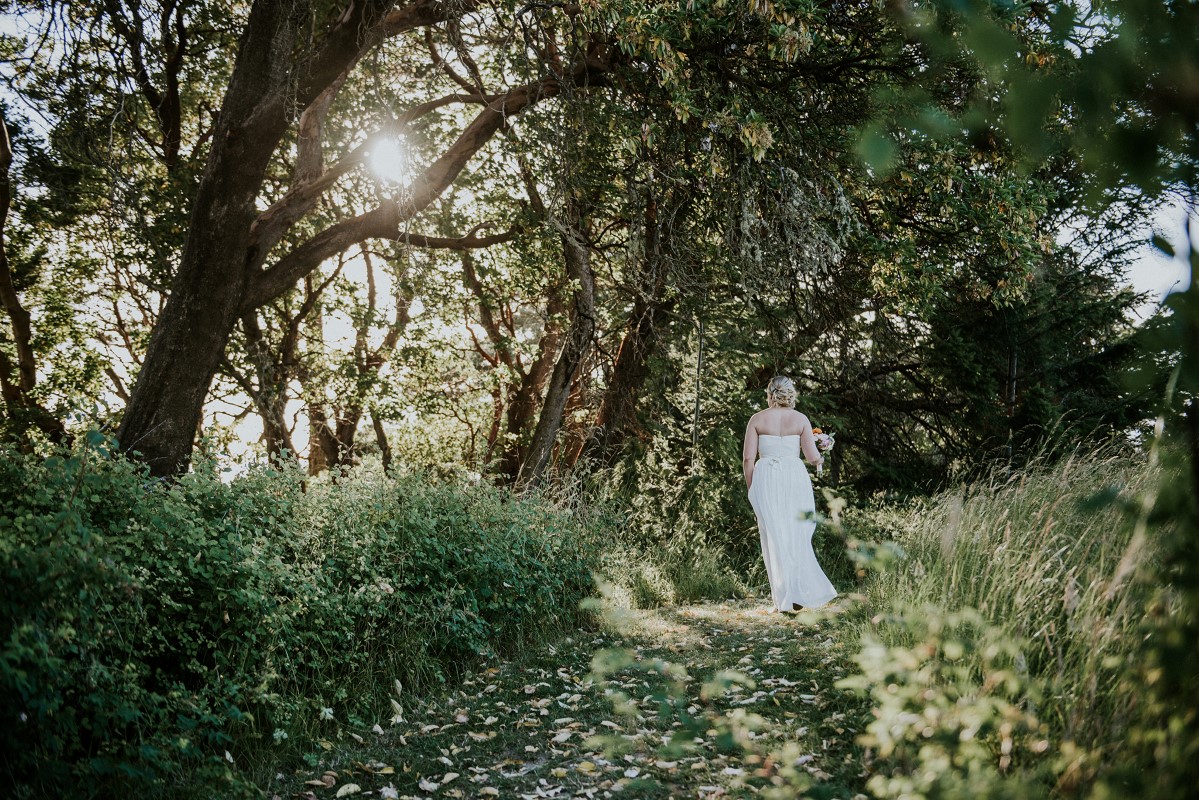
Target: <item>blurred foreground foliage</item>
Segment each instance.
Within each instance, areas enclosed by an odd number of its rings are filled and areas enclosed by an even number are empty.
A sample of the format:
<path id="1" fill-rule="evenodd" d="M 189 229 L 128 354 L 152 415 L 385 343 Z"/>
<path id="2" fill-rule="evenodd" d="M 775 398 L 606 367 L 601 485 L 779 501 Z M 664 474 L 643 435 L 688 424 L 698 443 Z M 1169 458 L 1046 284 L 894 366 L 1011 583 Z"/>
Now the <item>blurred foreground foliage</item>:
<path id="1" fill-rule="evenodd" d="M 962 522 L 969 500 L 922 537 L 925 548 L 940 541 L 939 576 L 923 577 L 887 601 L 902 610 L 907 597 L 931 591 L 947 614 L 969 604 L 1027 645 L 1029 676 L 1055 695 L 1038 713 L 1060 736 L 1054 793 L 1104 797 L 1190 797 L 1199 783 L 1199 551 L 1199 289 L 1194 280 L 1199 254 L 1191 243 L 1199 176 L 1199 4 L 1145 0 L 1034 3 L 941 0 L 894 5 L 894 12 L 926 54 L 930 71 L 951 73 L 964 57 L 979 66 L 994 90 L 977 94 L 950 119 L 933 115 L 931 102 L 912 91 L 892 95 L 891 112 L 864 134 L 862 152 L 878 171 L 894 169 L 895 136 L 906 130 L 919 137 L 989 139 L 1009 148 L 1029 168 L 1070 150 L 1094 177 L 1083 193 L 1089 199 L 1124 189 L 1150 198 L 1173 194 L 1187 207 L 1187 241 L 1175 244 L 1155 236 L 1158 248 L 1190 264 L 1191 286 L 1166 298 L 1166 312 L 1146 333 L 1141 367 L 1128 372 L 1129 387 L 1157 389 L 1156 425 L 1148 442 L 1149 468 L 1140 481 L 1086 475 L 1083 487 L 1112 487 L 1085 508 L 1075 535 L 1050 548 L 1055 522 L 1068 513 L 1072 485 L 1066 473 L 1051 476 L 1036 514 L 1019 514 L 1024 484 L 990 488 L 1003 506 L 968 533 Z M 909 730 L 908 746 L 894 768 L 909 774 L 946 764 L 919 744 L 929 729 L 912 726 L 898 713 L 890 718 Z M 886 795 L 955 796 L 933 785 L 880 782 L 874 789 Z M 1019 797 L 1048 794 L 1049 786 L 1036 782 Z M 949 754 L 971 750 L 964 734 Z M 1030 691 L 1020 705 L 1031 711 L 1035 697 Z M 986 674 L 982 662 L 974 661 L 975 676 Z M 1017 768 L 1006 779 L 1018 780 L 1025 773 Z M 969 763 L 952 767 L 969 775 Z M 1012 544 L 1014 559 L 1000 552 Z"/>

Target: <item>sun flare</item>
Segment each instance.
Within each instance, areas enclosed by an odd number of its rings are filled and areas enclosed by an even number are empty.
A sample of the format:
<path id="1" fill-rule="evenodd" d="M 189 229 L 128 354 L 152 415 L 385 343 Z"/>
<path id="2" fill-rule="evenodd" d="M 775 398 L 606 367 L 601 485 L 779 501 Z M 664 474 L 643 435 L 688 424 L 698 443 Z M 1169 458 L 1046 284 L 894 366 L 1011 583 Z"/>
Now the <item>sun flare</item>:
<path id="1" fill-rule="evenodd" d="M 372 146 L 368 154 L 368 163 L 371 170 L 376 176 L 385 182 L 393 184 L 403 185 L 409 182 L 409 165 L 407 155 L 401 138 L 389 136 L 381 139 Z"/>

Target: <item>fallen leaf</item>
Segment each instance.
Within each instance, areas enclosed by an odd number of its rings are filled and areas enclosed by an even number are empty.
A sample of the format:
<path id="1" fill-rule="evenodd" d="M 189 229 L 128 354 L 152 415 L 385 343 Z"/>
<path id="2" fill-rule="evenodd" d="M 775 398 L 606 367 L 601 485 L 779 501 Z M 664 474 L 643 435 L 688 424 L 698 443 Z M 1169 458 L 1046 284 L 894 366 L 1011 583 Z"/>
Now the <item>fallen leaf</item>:
<path id="1" fill-rule="evenodd" d="M 339 798 L 344 797 L 358 793 L 362 791 L 360 786 L 356 784 L 350 783 L 342 786 L 336 793 L 335 797 Z"/>

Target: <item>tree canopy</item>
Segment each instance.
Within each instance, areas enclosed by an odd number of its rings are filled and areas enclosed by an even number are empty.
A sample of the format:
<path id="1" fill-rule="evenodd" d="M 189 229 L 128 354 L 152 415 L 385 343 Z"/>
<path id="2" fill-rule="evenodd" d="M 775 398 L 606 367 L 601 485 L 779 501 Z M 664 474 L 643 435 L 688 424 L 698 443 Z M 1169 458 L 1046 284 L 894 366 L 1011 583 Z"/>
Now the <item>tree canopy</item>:
<path id="1" fill-rule="evenodd" d="M 91 6 L 56 2 L 6 3 L 12 30 L 3 39 L 11 159 L 5 228 L 4 428 L 11 436 L 64 438 L 84 420 L 114 426 L 122 445 L 163 475 L 186 469 L 195 447 L 222 449 L 250 435 L 263 457 L 302 456 L 313 473 L 368 457 L 423 466 L 450 461 L 526 484 L 582 463 L 604 466 L 664 447 L 676 471 L 726 474 L 734 437 L 771 373 L 793 373 L 812 417 L 841 433 L 836 478 L 868 490 L 932 487 L 954 469 L 1022 451 L 1057 425 L 1128 428 L 1143 417 L 1148 388 L 1129 388 L 1117 378 L 1133 355 L 1132 297 L 1121 276 L 1158 193 L 1192 180 L 1195 130 L 1183 83 L 1110 47 L 1100 8 L 1013 6 L 974 16 L 919 3 L 888 8 L 867 0 L 660 4 L 617 0 L 577 4 L 334 2 L 267 3 L 108 0 Z M 1093 66 L 1147 76 L 1149 117 L 1132 107 L 1113 131 L 1099 133 L 1102 98 L 1081 91 Z M 1170 170 L 1114 173 L 1103 149 L 1138 140 Z M 1164 16 L 1145 12 L 1140 36 L 1173 36 Z M 1023 66 L 996 65 L 1011 50 Z"/>

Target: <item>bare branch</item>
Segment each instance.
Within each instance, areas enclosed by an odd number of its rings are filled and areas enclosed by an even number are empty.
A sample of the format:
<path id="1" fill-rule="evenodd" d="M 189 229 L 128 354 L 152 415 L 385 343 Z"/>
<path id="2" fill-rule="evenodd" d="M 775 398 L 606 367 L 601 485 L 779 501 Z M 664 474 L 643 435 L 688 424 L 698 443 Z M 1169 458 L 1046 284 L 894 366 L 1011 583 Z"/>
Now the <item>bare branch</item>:
<path id="1" fill-rule="evenodd" d="M 424 39 L 434 66 L 440 69 L 456 83 L 470 93 L 475 93 L 478 89 L 455 71 L 445 58 L 439 52 L 433 39 L 432 27 L 425 29 Z"/>
<path id="2" fill-rule="evenodd" d="M 469 251 L 464 251 L 461 258 L 464 282 L 477 299 L 478 309 L 483 327 L 491 341 L 497 357 L 515 370 L 511 349 L 496 320 L 493 310 L 493 298 L 489 297 L 474 267 L 474 259 Z M 491 359 L 493 366 L 495 361 Z"/>
<path id="3" fill-rule="evenodd" d="M 420 234 L 404 233 L 398 240 L 408 245 L 431 249 L 444 249 L 463 252 L 475 249 L 482 249 L 513 240 L 520 232 L 520 227 L 514 227 L 505 232 L 486 236 L 477 236 L 473 233 L 460 237 L 439 237 Z"/>
<path id="4" fill-rule="evenodd" d="M 0 390 L 9 413 L 14 418 L 23 413 L 28 414 L 35 425 L 54 440 L 59 441 L 66 437 L 62 421 L 54 417 L 39 404 L 33 395 L 37 380 L 36 357 L 33 347 L 31 314 L 22 304 L 13 280 L 13 275 L 7 257 L 5 227 L 11 206 L 12 192 L 10 170 L 13 160 L 13 154 L 5 120 L 0 114 L 0 297 L 8 317 L 16 352 L 17 362 L 14 366 L 7 357 L 0 358 Z"/>

